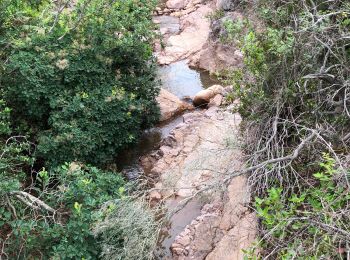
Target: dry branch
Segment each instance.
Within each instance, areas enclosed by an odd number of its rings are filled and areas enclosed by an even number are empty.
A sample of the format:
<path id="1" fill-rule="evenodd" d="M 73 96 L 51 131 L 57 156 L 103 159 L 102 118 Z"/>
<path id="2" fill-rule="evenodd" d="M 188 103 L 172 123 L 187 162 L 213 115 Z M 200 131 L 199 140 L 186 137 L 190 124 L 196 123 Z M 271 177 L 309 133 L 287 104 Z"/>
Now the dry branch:
<path id="1" fill-rule="evenodd" d="M 10 192 L 9 194 L 15 197 L 22 202 L 28 206 L 33 209 L 38 210 L 42 209 L 52 213 L 55 214 L 57 211 L 44 202 L 38 198 L 26 192 L 22 191 L 12 191 L 14 192 Z"/>

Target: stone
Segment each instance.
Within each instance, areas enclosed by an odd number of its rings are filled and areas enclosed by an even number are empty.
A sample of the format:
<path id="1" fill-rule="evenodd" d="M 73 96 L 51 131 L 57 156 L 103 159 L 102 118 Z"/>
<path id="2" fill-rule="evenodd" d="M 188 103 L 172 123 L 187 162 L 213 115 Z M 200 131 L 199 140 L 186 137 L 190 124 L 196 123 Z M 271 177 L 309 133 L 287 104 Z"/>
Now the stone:
<path id="1" fill-rule="evenodd" d="M 209 108 L 215 106 L 213 107 L 218 107 L 222 104 L 223 98 L 224 97 L 220 94 L 218 94 L 214 96 L 210 101 L 208 105 Z"/>
<path id="2" fill-rule="evenodd" d="M 244 259 L 244 254 L 243 250 L 249 248 L 255 240 L 257 233 L 257 225 L 256 227 L 257 219 L 254 212 L 249 214 L 242 217 L 234 228 L 231 229 L 216 245 L 213 251 L 207 255 L 206 260 L 215 260 L 219 259 L 221 260 Z"/>
<path id="3" fill-rule="evenodd" d="M 185 7 L 187 4 L 187 0 L 168 0 L 166 3 L 167 8 L 172 9 L 181 9 L 185 8 Z"/>
<path id="4" fill-rule="evenodd" d="M 153 167 L 151 171 L 158 180 L 156 187 L 161 187 L 160 194 L 152 194 L 154 199 L 180 196 L 186 199 L 197 192 L 199 188 L 223 179 L 227 171 L 238 171 L 242 166 L 242 152 L 237 148 L 227 148 L 226 139 L 233 140 L 237 137 L 241 120 L 239 115 L 221 111 L 218 107 L 212 107 L 207 110 L 200 110 L 187 113 L 183 116 L 184 122 L 172 131 L 170 140 L 165 142 L 160 148 L 162 155 L 153 160 Z M 242 250 L 249 248 L 257 234 L 257 219 L 247 206 L 249 202 L 249 193 L 246 182 L 246 176 L 239 176 L 232 179 L 227 188 L 220 191 L 211 191 L 208 195 L 209 202 L 202 207 L 200 214 L 176 236 L 174 242 L 170 248 L 173 255 L 172 259 L 208 259 L 212 260 L 219 259 L 243 259 Z M 215 86 L 211 88 L 222 92 L 222 86 Z"/>
<path id="5" fill-rule="evenodd" d="M 216 5 L 217 9 L 219 9 L 227 11 L 232 9 L 235 5 L 237 1 L 235 0 L 216 0 Z"/>
<path id="6" fill-rule="evenodd" d="M 212 22 L 208 40 L 200 51 L 190 57 L 190 62 L 189 63 L 191 67 L 195 67 L 209 71 L 210 73 L 219 72 L 226 69 L 231 68 L 237 67 L 239 68 L 243 66 L 243 55 L 239 49 L 236 45 L 234 41 L 229 43 L 225 43 L 219 40 L 221 38 L 227 36 L 227 32 L 225 28 L 224 23 L 229 20 L 234 22 L 238 20 L 242 20 L 243 18 L 242 14 L 237 12 L 228 12 L 224 17 L 218 20 Z"/>
<path id="7" fill-rule="evenodd" d="M 168 91 L 164 89 L 161 89 L 159 96 L 157 97 L 157 101 L 160 107 L 161 116 L 160 121 L 162 122 L 168 120 L 185 111 L 193 109 L 192 105 L 180 100 L 180 99 L 173 94 Z"/>
<path id="8" fill-rule="evenodd" d="M 224 89 L 222 86 L 218 85 L 214 85 L 210 87 L 199 92 L 195 95 L 193 99 L 193 103 L 195 106 L 199 106 L 208 104 L 212 98 L 219 94 L 221 95 L 223 93 Z"/>
<path id="9" fill-rule="evenodd" d="M 197 259 L 202 260 L 206 259 L 211 260 L 221 259 L 226 260 L 236 260 L 244 259 L 244 254 L 242 250 L 249 248 L 255 240 L 257 233 L 257 218 L 254 212 L 250 212 L 250 210 L 242 205 L 247 202 L 246 198 L 249 197 L 246 184 L 246 175 L 233 178 L 228 188 L 228 192 L 225 192 L 224 201 L 207 204 L 202 207 L 201 214 L 187 226 L 184 231 L 177 236 L 171 249 L 177 249 L 173 251 L 174 259 Z"/>
<path id="10" fill-rule="evenodd" d="M 213 44 L 208 44 L 199 52 L 195 55 L 191 57 L 189 63 L 191 67 L 195 67 L 206 70 L 212 73 L 218 72 L 225 69 L 235 67 L 241 67 L 243 64 L 243 57 L 242 53 L 238 50 L 236 46 L 232 45 L 225 45 L 221 43 L 211 43 Z"/>

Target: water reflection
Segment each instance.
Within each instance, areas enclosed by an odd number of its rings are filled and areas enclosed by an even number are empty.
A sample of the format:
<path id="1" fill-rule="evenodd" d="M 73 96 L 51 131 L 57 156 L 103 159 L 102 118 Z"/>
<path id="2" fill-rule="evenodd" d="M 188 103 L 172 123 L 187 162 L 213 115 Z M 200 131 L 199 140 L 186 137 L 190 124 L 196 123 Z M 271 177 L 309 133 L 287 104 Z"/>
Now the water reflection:
<path id="1" fill-rule="evenodd" d="M 220 82 L 214 77 L 210 76 L 208 72 L 204 71 L 199 71 L 189 68 L 186 59 L 172 64 L 160 67 L 158 71 L 158 76 L 162 83 L 162 87 L 166 89 L 174 94 L 180 98 L 182 98 L 185 96 L 194 96 L 198 92 L 203 89 Z"/>
<path id="2" fill-rule="evenodd" d="M 176 237 L 178 235 L 184 230 L 187 225 L 191 223 L 192 220 L 199 216 L 203 203 L 197 200 L 193 199 L 186 204 L 181 211 L 174 214 L 169 220 L 166 226 L 165 225 L 161 231 L 159 240 L 157 250 L 156 248 L 155 255 L 156 259 L 164 259 L 162 260 L 172 259 L 172 256 L 170 248 Z M 179 204 L 183 198 L 178 197 L 178 198 L 167 201 L 167 208 L 175 209 Z"/>
<path id="3" fill-rule="evenodd" d="M 163 138 L 167 137 L 170 133 L 179 123 L 183 122 L 182 116 L 178 116 L 178 117 L 168 122 L 165 122 L 155 127 L 144 131 L 140 138 L 139 142 L 120 153 L 116 159 L 118 170 L 125 172 L 128 179 L 135 179 L 140 172 L 138 165 L 140 157 L 149 153 L 153 150 L 159 148 L 160 143 Z"/>

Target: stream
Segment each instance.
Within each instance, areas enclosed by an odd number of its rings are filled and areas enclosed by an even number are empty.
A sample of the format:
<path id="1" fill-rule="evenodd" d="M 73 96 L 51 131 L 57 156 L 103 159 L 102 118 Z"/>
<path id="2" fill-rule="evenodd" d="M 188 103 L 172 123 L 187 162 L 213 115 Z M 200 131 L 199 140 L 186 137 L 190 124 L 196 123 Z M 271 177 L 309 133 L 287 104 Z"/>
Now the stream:
<path id="1" fill-rule="evenodd" d="M 185 99 L 189 97 L 193 97 L 199 91 L 219 83 L 218 80 L 210 76 L 208 72 L 191 69 L 187 64 L 186 59 L 169 65 L 159 67 L 157 74 L 161 82 L 161 87 L 169 91 L 181 99 Z M 129 180 L 135 180 L 143 173 L 139 165 L 139 158 L 148 154 L 159 147 L 162 140 L 179 124 L 183 122 L 183 117 L 180 115 L 168 121 L 160 124 L 150 129 L 145 130 L 142 135 L 139 142 L 120 155 L 117 159 L 118 167 Z M 194 200 L 189 203 L 181 210 L 172 216 L 171 218 L 162 229 L 157 250 L 156 249 L 155 255 L 157 259 L 167 259 L 171 258 L 171 254 L 170 247 L 176 237 L 193 219 L 199 215 L 202 205 L 199 201 Z M 181 200 L 181 198 L 167 200 L 168 208 L 175 208 Z"/>
<path id="2" fill-rule="evenodd" d="M 161 87 L 172 93 L 181 99 L 186 99 L 193 96 L 199 91 L 219 83 L 218 80 L 210 76 L 208 72 L 189 68 L 187 61 L 183 60 L 169 65 L 159 67 L 157 74 L 161 82 Z M 162 139 L 164 139 L 178 124 L 182 122 L 182 114 L 166 122 L 164 122 L 150 129 L 145 130 L 142 134 L 139 142 L 119 155 L 116 161 L 118 162 L 118 169 L 124 172 L 129 179 L 133 179 L 137 178 L 139 158 L 158 148 Z"/>
<path id="3" fill-rule="evenodd" d="M 188 60 L 181 60 L 164 66 L 159 66 L 157 73 L 158 78 L 161 83 L 160 87 L 170 92 L 175 95 L 180 99 L 189 102 L 200 91 L 213 85 L 221 83 L 214 77 L 210 76 L 210 72 L 192 69 L 188 66 Z M 183 122 L 183 114 L 178 116 L 144 131 L 138 143 L 121 154 L 117 159 L 118 167 L 129 180 L 135 180 L 142 174 L 146 174 L 139 165 L 139 158 L 146 155 L 159 148 L 162 140 L 179 124 Z M 193 219 L 200 215 L 203 202 L 196 200 L 192 200 L 180 210 L 171 216 L 167 223 L 166 222 L 161 231 L 157 249 L 155 251 L 155 259 L 172 259 L 172 255 L 170 247 L 173 243 L 175 239 Z M 168 15 L 154 16 L 155 21 L 159 26 L 161 34 L 165 36 L 165 44 L 167 44 L 167 36 L 181 34 L 180 22 L 180 18 Z M 171 209 L 175 209 L 183 198 L 178 197 L 165 200 L 166 208 Z M 165 8 L 165 0 L 160 0 L 159 7 Z"/>

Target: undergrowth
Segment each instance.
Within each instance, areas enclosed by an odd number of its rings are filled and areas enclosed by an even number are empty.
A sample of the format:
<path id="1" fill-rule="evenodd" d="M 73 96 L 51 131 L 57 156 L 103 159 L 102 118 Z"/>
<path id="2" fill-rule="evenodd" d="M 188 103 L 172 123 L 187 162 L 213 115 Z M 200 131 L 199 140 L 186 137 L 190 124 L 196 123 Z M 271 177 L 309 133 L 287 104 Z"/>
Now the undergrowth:
<path id="1" fill-rule="evenodd" d="M 246 18 L 241 21 L 227 21 L 224 25 L 228 34 L 222 41 L 234 42 L 241 50 L 244 56 L 244 66 L 221 74 L 234 88 L 233 96 L 241 101 L 237 109 L 243 117 L 243 131 L 246 136 L 245 150 L 249 158 L 246 163 L 251 169 L 248 175 L 249 183 L 256 198 L 254 206 L 260 219 L 260 237 L 255 248 L 255 258 L 278 259 L 332 259 L 346 257 L 346 253 L 350 251 L 349 203 L 350 133 L 350 5 L 347 1 L 330 1 L 261 0 L 255 1 L 241 1 L 241 11 L 254 10 L 260 24 Z"/>

